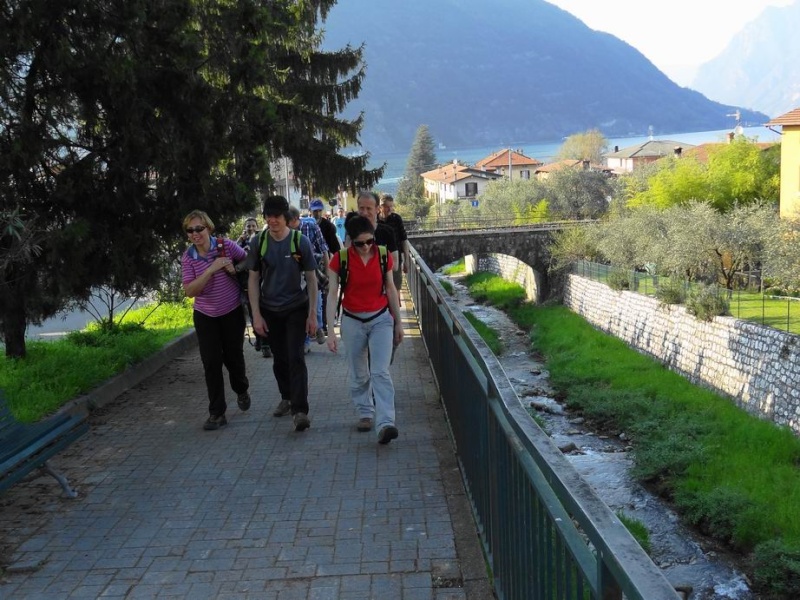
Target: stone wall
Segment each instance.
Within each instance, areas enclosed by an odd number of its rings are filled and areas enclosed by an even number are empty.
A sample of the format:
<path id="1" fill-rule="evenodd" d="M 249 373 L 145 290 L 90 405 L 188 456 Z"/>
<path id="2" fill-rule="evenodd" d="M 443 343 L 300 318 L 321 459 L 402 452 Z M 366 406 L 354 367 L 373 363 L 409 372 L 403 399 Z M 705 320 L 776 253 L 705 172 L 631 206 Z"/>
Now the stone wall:
<path id="1" fill-rule="evenodd" d="M 741 407 L 774 423 L 788 426 L 796 433 L 800 433 L 800 337 L 764 326 L 728 317 L 717 317 L 711 322 L 698 321 L 681 306 L 662 305 L 657 299 L 626 291 L 615 291 L 603 284 L 575 275 L 569 275 L 564 294 L 564 304 L 602 330 L 623 340 L 631 346 L 658 359 L 671 369 L 683 374 L 691 380 L 734 398 Z"/>

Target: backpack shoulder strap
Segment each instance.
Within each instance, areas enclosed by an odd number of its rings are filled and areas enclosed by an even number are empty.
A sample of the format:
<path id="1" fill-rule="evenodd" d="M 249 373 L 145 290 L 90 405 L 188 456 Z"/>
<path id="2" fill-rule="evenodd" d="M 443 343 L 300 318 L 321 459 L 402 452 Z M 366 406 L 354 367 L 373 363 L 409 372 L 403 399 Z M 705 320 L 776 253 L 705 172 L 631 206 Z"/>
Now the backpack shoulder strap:
<path id="1" fill-rule="evenodd" d="M 290 243 L 290 252 L 293 254 L 299 252 L 301 234 L 300 230 L 292 230 L 292 237 Z"/>
<path id="2" fill-rule="evenodd" d="M 340 266 L 339 267 L 339 291 L 336 314 L 339 315 L 344 292 L 344 288 L 347 284 L 348 272 L 348 248 L 341 248 L 339 251 Z"/>
<path id="3" fill-rule="evenodd" d="M 263 259 L 266 255 L 268 245 L 268 241 L 269 235 L 268 230 L 264 229 L 259 233 L 260 239 L 259 237 L 260 258 Z"/>
<path id="4" fill-rule="evenodd" d="M 382 292 L 385 296 L 386 293 L 385 284 L 385 277 L 388 271 L 388 250 L 386 246 L 380 245 L 378 246 L 382 276 Z"/>

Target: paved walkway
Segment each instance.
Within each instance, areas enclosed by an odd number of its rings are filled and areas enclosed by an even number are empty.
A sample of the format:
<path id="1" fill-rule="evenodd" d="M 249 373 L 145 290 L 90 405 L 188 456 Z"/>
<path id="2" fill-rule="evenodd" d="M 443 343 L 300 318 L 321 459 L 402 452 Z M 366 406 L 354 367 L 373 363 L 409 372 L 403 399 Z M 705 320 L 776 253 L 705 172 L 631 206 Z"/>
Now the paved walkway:
<path id="1" fill-rule="evenodd" d="M 77 500 L 60 499 L 58 486 L 49 476 L 30 478 L 0 496 L 0 562 L 9 568 L 0 574 L 0 598 L 227 598 L 337 600 L 482 600 L 491 598 L 483 560 L 414 313 L 405 313 L 406 337 L 392 366 L 397 393 L 397 422 L 401 437 L 386 446 L 377 445 L 375 433 L 356 433 L 354 411 L 348 397 L 344 359 L 315 344 L 309 357 L 311 429 L 294 433 L 290 417 L 272 418 L 278 397 L 270 360 L 245 347 L 254 405 L 247 413 L 239 412 L 231 392 L 227 426 L 216 432 L 202 431 L 207 406 L 199 354 L 193 349 L 91 416 L 91 431 L 52 461 L 81 492 Z"/>

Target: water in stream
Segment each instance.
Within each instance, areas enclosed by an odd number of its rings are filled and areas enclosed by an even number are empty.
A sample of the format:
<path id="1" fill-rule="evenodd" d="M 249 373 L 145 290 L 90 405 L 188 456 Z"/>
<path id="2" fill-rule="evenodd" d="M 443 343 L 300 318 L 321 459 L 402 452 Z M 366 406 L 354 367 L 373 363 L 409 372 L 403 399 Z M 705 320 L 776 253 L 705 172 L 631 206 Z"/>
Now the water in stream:
<path id="1" fill-rule="evenodd" d="M 617 437 L 598 435 L 587 428 L 581 419 L 571 415 L 554 399 L 545 365 L 531 357 L 529 339 L 501 310 L 475 303 L 457 277 L 447 277 L 453 287 L 452 301 L 464 312 L 470 312 L 499 333 L 504 347 L 501 363 L 519 398 L 530 412 L 538 414 L 551 438 L 604 502 L 615 512 L 620 512 L 643 523 L 648 530 L 652 546 L 651 557 L 672 584 L 691 600 L 754 600 L 746 579 L 735 567 L 732 559 L 710 541 L 684 527 L 668 505 L 645 489 L 630 476 L 632 461 L 624 433 Z"/>

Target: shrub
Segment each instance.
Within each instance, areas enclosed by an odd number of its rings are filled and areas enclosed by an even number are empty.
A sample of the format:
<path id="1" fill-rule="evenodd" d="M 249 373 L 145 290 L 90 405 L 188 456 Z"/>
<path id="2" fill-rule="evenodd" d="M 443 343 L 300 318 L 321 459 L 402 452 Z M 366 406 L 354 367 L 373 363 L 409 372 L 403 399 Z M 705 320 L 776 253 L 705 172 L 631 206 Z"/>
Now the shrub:
<path id="1" fill-rule="evenodd" d="M 769 540 L 756 547 L 750 561 L 753 575 L 753 582 L 755 591 L 759 592 L 764 600 L 776 600 L 790 598 L 800 598 L 800 548 L 788 546 L 783 540 Z"/>
<path id="2" fill-rule="evenodd" d="M 729 310 L 729 304 L 728 300 L 725 296 L 726 290 L 721 290 L 716 284 L 710 285 L 700 284 L 691 290 L 686 299 L 686 307 L 688 312 L 701 320 L 710 321 L 716 316 L 728 314 Z"/>
<path id="3" fill-rule="evenodd" d="M 662 283 L 660 283 L 656 290 L 656 298 L 665 304 L 683 304 L 686 298 L 686 293 L 684 285 L 682 281 L 673 278 Z"/>
<path id="4" fill-rule="evenodd" d="M 448 294 L 452 296 L 453 295 L 453 291 L 454 289 L 452 283 L 444 279 L 440 279 L 439 282 L 442 287 L 446 290 Z"/>
<path id="5" fill-rule="evenodd" d="M 621 269 L 613 269 L 608 273 L 607 280 L 607 285 L 614 290 L 626 290 L 631 289 L 630 273 L 628 271 Z"/>
<path id="6" fill-rule="evenodd" d="M 743 517 L 752 506 L 752 502 L 740 491 L 727 487 L 718 487 L 709 491 L 686 494 L 677 499 L 689 523 L 695 526 L 705 534 L 741 549 L 736 533 L 737 526 L 747 519 Z"/>

